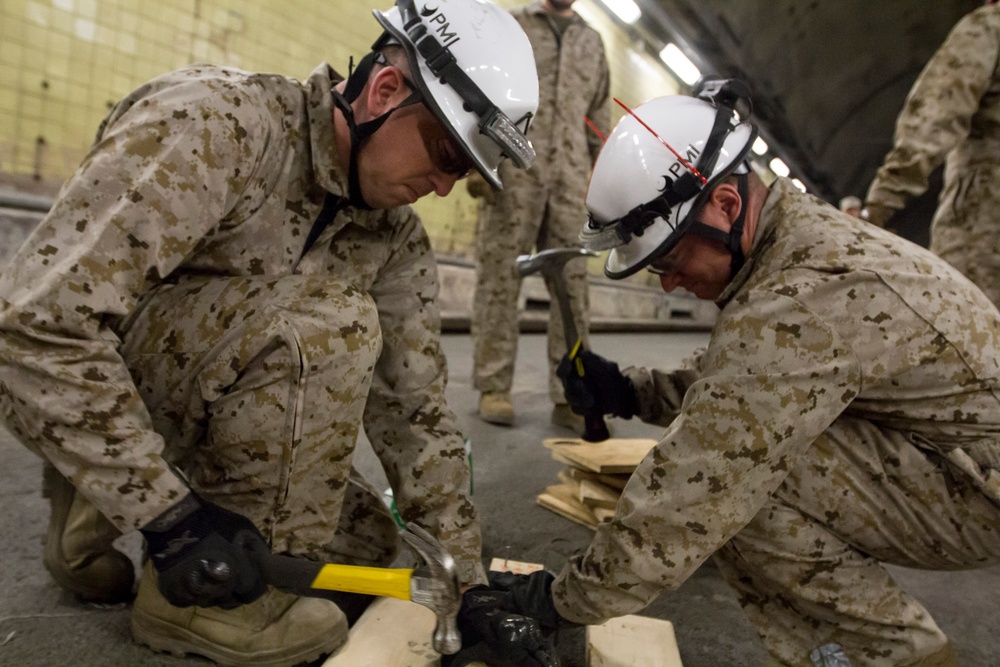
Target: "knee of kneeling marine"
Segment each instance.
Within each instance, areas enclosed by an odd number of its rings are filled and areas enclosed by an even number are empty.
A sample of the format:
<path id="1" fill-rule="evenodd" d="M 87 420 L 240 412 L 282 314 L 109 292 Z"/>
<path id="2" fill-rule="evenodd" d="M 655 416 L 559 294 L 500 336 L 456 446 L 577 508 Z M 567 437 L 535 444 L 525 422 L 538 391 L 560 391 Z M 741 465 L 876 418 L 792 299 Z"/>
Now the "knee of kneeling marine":
<path id="1" fill-rule="evenodd" d="M 365 291 L 355 286 L 337 281 L 325 281 L 318 284 L 313 280 L 306 283 L 304 293 L 292 303 L 285 304 L 284 308 L 295 330 L 304 353 L 311 358 L 316 358 L 347 353 L 358 358 L 359 362 L 369 361 L 373 364 L 381 350 L 382 336 L 377 308 L 373 298 Z"/>

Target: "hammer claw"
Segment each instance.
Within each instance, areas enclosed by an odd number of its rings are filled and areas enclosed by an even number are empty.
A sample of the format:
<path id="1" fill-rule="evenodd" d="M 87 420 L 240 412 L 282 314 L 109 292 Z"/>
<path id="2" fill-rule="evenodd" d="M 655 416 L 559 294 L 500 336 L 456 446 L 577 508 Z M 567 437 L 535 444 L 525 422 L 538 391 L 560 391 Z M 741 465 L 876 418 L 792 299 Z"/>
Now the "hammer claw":
<path id="1" fill-rule="evenodd" d="M 438 617 L 432 641 L 435 650 L 443 654 L 455 654 L 461 647 L 461 637 L 457 628 L 457 615 L 461 605 L 461 595 L 455 562 L 442 544 L 425 530 L 416 524 L 408 523 L 405 530 L 400 532 L 400 536 L 422 560 L 423 564 L 415 569 L 410 581 L 412 601 L 430 608 Z"/>

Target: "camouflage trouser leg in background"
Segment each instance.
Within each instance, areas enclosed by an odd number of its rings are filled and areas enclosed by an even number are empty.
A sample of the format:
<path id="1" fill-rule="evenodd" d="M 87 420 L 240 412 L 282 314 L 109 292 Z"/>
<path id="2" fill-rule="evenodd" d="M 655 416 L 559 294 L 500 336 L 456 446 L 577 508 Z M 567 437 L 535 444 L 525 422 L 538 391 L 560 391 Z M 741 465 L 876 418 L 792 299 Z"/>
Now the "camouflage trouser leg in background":
<path id="1" fill-rule="evenodd" d="M 1000 254 L 993 253 L 987 248 L 981 248 L 975 245 L 977 241 L 959 250 L 940 254 L 940 256 L 958 269 L 961 273 L 978 287 L 990 299 L 992 303 L 1000 308 Z"/>
<path id="2" fill-rule="evenodd" d="M 472 316 L 472 335 L 474 343 L 473 379 L 475 388 L 482 392 L 509 392 L 512 388 L 518 336 L 517 302 L 521 283 L 516 267 L 516 256 L 552 248 L 581 246 L 578 237 L 587 215 L 582 201 L 571 201 L 564 192 L 551 192 L 531 173 L 515 176 L 515 180 L 494 196 L 492 204 L 483 207 L 479 220 L 476 239 L 476 290 Z M 564 274 L 576 327 L 585 344 L 589 347 L 588 326 L 589 300 L 586 261 L 574 259 L 565 265 Z M 548 324 L 549 392 L 553 403 L 564 403 L 562 385 L 554 371 L 567 349 L 561 315 L 552 286 L 547 283 L 551 301 Z"/>
<path id="3" fill-rule="evenodd" d="M 809 651 L 829 642 L 841 644 L 854 667 L 912 665 L 942 649 L 947 640 L 925 608 L 897 585 L 879 561 L 910 567 L 949 570 L 980 567 L 1000 563 L 1000 508 L 944 466 L 939 457 L 919 450 L 900 432 L 881 430 L 867 421 L 841 418 L 823 435 L 753 520 L 716 554 L 714 558 L 773 657 L 787 665 L 810 665 Z"/>
<path id="4" fill-rule="evenodd" d="M 946 170 L 947 177 L 932 221 L 930 237 L 930 250 L 955 267 L 972 282 L 978 286 L 994 304 L 1000 307 L 1000 239 L 997 235 L 996 212 L 1000 206 L 1000 190 L 996 187 L 1000 179 L 1000 167 L 993 153 L 986 164 L 978 164 L 960 169 L 950 163 Z"/>
<path id="5" fill-rule="evenodd" d="M 186 474 L 193 489 L 205 498 L 251 518 L 277 551 L 328 559 L 334 534 L 356 534 L 359 540 L 336 539 L 337 544 L 349 552 L 340 554 L 340 562 L 382 561 L 394 552 L 395 531 L 384 512 L 378 517 L 377 496 L 365 501 L 348 479 L 363 410 L 382 340 L 374 301 L 363 291 L 325 276 L 289 276 L 278 278 L 203 278 L 161 288 L 145 300 L 123 334 L 123 354 L 152 417 L 154 427 L 166 440 L 165 457 Z M 342 519 L 358 523 L 337 529 Z"/>
<path id="6" fill-rule="evenodd" d="M 995 255 L 988 258 L 974 257 L 962 269 L 963 274 L 979 287 L 994 305 L 1000 306 L 1000 256 Z"/>

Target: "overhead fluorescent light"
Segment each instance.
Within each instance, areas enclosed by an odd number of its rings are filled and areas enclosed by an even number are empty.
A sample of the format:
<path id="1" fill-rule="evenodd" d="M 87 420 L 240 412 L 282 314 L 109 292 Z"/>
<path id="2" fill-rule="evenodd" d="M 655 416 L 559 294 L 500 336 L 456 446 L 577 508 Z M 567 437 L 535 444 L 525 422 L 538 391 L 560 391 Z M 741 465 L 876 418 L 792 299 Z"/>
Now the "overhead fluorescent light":
<path id="1" fill-rule="evenodd" d="M 776 157 L 769 162 L 769 167 L 773 173 L 780 177 L 787 177 L 790 173 L 790 169 L 781 159 Z"/>
<path id="2" fill-rule="evenodd" d="M 763 139 L 758 136 L 755 140 L 752 146 L 752 150 L 756 155 L 763 156 L 768 150 L 768 145 Z"/>
<path id="3" fill-rule="evenodd" d="M 610 10 L 622 21 L 627 24 L 633 24 L 641 17 L 641 11 L 637 4 L 632 0 L 601 0 L 602 3 Z"/>
<path id="4" fill-rule="evenodd" d="M 685 84 L 692 85 L 698 81 L 701 76 L 701 72 L 676 45 L 672 43 L 668 43 L 659 53 L 660 58 Z"/>
<path id="5" fill-rule="evenodd" d="M 793 185 L 803 193 L 807 191 L 805 184 L 800 180 L 794 177 L 792 180 Z"/>

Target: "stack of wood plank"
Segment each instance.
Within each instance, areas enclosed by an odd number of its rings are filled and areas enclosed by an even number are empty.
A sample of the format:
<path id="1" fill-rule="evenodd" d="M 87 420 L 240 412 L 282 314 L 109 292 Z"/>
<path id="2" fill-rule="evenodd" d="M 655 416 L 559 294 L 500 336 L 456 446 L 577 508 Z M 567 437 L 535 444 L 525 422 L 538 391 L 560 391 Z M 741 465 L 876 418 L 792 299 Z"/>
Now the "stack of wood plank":
<path id="1" fill-rule="evenodd" d="M 391 598 L 378 598 L 364 613 L 351 629 L 346 643 L 323 663 L 323 667 L 441 667 L 440 655 L 432 648 L 432 636 L 437 619 L 429 609 L 415 603 Z M 673 627 L 669 621 L 632 615 L 612 619 L 600 626 L 587 626 L 585 667 L 633 667 L 637 666 L 682 667 Z M 468 663 L 468 667 L 488 667 L 485 663 Z"/>
<path id="2" fill-rule="evenodd" d="M 595 530 L 599 523 L 611 519 L 621 493 L 631 474 L 657 441 L 653 439 L 616 438 L 594 443 L 577 438 L 551 438 L 544 441 L 544 446 L 551 450 L 553 459 L 567 465 L 558 475 L 560 483 L 548 486 L 543 494 L 537 495 L 537 503 L 543 507 L 584 526 Z"/>

